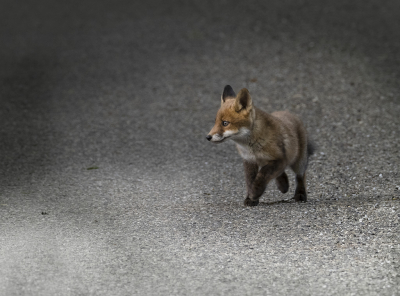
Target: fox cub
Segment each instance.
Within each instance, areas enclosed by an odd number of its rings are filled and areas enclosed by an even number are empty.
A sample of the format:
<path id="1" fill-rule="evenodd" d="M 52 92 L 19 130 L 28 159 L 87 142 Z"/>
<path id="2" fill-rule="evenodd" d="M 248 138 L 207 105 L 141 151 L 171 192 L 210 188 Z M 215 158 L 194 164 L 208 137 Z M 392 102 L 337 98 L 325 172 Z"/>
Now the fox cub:
<path id="1" fill-rule="evenodd" d="M 289 167 L 296 173 L 296 188 L 294 198 L 298 202 L 307 200 L 306 185 L 306 171 L 308 160 L 314 149 L 307 136 L 307 132 L 300 119 L 287 111 L 280 111 L 269 114 L 255 107 L 248 90 L 244 88 L 236 95 L 231 86 L 226 85 L 221 98 L 221 106 L 217 113 L 215 124 L 207 136 L 207 140 L 216 143 L 221 143 L 228 139 L 232 139 L 236 144 L 239 153 L 243 159 L 246 179 L 247 193 L 244 205 L 249 206 L 257 206 L 260 198 L 270 180 L 275 179 L 278 189 L 285 194 L 289 188 L 288 177 L 284 170 Z"/>

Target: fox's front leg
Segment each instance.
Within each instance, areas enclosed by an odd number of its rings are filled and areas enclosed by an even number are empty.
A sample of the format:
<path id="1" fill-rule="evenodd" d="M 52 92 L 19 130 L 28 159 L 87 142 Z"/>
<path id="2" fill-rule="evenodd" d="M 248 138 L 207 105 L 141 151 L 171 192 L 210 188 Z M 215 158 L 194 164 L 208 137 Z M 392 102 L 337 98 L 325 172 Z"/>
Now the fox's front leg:
<path id="1" fill-rule="evenodd" d="M 253 162 L 244 161 L 244 167 L 246 182 L 247 195 L 245 201 L 245 205 L 251 206 L 250 204 L 246 204 L 246 201 L 252 202 L 249 199 L 249 194 L 250 196 L 252 186 L 254 181 L 255 180 L 259 170 L 258 164 Z M 252 206 L 256 206 L 258 204 L 258 200 L 257 203 Z"/>
<path id="2" fill-rule="evenodd" d="M 257 165 L 257 173 L 250 186 L 248 185 L 248 194 L 244 202 L 244 205 L 249 206 L 258 206 L 260 196 L 262 195 L 269 181 L 281 175 L 285 168 L 285 163 L 280 160 L 276 160 L 270 162 L 259 170 Z M 246 170 L 246 180 L 247 184 L 249 184 L 248 180 L 251 180 L 252 175 L 250 174 L 248 175 Z M 252 166 L 252 170 L 249 171 L 254 173 L 256 167 Z M 245 164 L 245 169 L 249 166 Z"/>

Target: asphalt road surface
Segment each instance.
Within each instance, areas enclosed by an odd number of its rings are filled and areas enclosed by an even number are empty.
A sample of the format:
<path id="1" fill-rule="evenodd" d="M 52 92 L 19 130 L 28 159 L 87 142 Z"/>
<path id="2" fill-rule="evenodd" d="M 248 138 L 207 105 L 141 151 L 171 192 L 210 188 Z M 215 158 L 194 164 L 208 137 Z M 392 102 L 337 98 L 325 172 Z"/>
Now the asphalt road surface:
<path id="1" fill-rule="evenodd" d="M 4 0 L 0 7 L 0 295 L 400 295 L 400 1 L 252 1 L 18 1 Z M 270 183 L 258 207 L 244 207 L 245 183 L 241 160 L 232 142 L 214 146 L 204 138 L 213 125 L 222 90 L 227 83 L 237 91 L 244 87 L 249 89 L 255 105 L 268 112 L 287 109 L 302 117 L 318 148 L 310 163 L 307 180 L 309 201 L 304 203 L 287 202 L 294 194 L 294 175 L 289 175 L 291 188 L 284 196 Z"/>

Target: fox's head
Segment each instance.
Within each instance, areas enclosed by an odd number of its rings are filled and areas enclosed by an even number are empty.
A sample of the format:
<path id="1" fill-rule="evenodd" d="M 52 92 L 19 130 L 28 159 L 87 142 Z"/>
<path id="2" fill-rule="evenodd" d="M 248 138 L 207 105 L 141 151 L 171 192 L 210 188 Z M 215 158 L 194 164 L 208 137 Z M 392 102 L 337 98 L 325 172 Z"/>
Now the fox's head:
<path id="1" fill-rule="evenodd" d="M 248 90 L 244 88 L 236 95 L 231 86 L 227 85 L 224 89 L 221 99 L 221 106 L 217 113 L 215 124 L 207 136 L 207 140 L 217 143 L 220 143 L 229 138 L 233 140 L 239 140 L 244 138 L 249 134 L 253 120 L 252 112 L 253 108 L 252 101 Z"/>

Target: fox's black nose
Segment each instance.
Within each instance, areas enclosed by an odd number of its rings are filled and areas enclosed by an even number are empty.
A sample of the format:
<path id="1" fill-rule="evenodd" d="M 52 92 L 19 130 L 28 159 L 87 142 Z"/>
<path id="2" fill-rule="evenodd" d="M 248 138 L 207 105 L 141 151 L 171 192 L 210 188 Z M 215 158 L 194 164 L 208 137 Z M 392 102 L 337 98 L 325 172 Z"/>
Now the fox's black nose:
<path id="1" fill-rule="evenodd" d="M 209 141 L 213 138 L 211 137 L 213 136 L 209 135 L 205 138 Z"/>

